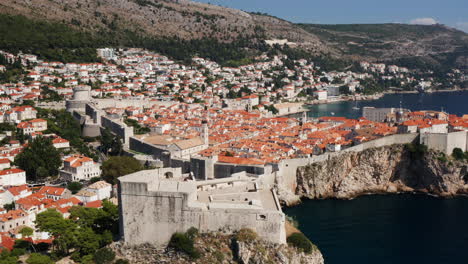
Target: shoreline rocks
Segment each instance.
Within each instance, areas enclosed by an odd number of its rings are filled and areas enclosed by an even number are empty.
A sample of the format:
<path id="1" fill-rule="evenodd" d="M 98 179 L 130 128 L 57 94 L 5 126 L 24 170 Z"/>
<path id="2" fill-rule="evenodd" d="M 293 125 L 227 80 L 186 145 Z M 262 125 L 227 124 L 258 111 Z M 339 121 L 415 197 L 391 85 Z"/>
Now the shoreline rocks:
<path id="1" fill-rule="evenodd" d="M 278 185 L 278 195 L 283 204 L 290 206 L 300 203 L 300 199 L 325 199 L 329 198 L 346 199 L 351 199 L 362 195 L 375 194 L 416 193 L 425 193 L 441 197 L 452 197 L 468 193 L 468 161 L 445 161 L 437 157 L 442 154 L 429 151 L 420 157 L 406 149 L 404 145 L 393 145 L 365 150 L 361 152 L 348 152 L 325 161 L 298 168 L 296 179 L 297 183 L 294 191 L 285 189 Z"/>

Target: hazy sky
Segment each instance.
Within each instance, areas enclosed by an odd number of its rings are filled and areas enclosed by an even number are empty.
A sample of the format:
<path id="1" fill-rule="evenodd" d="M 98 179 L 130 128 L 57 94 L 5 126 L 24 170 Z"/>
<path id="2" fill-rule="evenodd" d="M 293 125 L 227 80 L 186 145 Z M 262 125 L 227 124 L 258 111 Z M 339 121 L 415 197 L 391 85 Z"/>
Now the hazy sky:
<path id="1" fill-rule="evenodd" d="M 468 0 L 196 0 L 196 1 L 208 3 L 250 11 L 264 12 L 294 22 L 332 24 L 349 23 L 384 23 L 388 22 L 409 23 L 428 24 L 437 22 L 443 24 L 461 29 L 468 33 Z"/>

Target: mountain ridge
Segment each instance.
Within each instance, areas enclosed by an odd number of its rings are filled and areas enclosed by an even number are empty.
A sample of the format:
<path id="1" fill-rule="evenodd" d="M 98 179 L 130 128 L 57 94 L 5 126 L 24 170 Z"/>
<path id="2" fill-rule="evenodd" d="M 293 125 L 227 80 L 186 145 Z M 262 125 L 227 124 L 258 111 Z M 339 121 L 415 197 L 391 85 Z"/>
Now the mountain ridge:
<path id="1" fill-rule="evenodd" d="M 56 0 L 0 0 L 0 14 L 21 15 L 30 19 L 50 21 L 65 24 L 75 29 L 84 31 L 100 36 L 109 35 L 115 43 L 124 38 L 123 45 L 134 46 L 142 44 L 132 40 L 138 36 L 154 38 L 174 38 L 183 41 L 194 41 L 210 39 L 220 43 L 235 43 L 241 54 L 245 51 L 251 56 L 267 50 L 264 39 L 286 39 L 297 44 L 295 48 L 305 51 L 302 55 L 314 57 L 323 56 L 352 62 L 361 60 L 382 61 L 413 67 L 437 67 L 446 69 L 452 67 L 468 68 L 468 34 L 441 25 L 425 26 L 398 24 L 359 24 L 337 25 L 297 24 L 266 14 L 254 13 L 202 3 L 183 0 L 72 0 L 65 1 Z M 128 37 L 129 32 L 134 35 Z"/>

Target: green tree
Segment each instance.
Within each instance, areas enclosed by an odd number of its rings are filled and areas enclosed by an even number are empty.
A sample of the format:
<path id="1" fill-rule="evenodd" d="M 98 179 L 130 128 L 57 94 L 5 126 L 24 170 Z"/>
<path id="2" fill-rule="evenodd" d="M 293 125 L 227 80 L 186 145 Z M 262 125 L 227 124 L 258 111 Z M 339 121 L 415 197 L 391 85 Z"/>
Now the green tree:
<path id="1" fill-rule="evenodd" d="M 96 264 L 105 264 L 112 263 L 112 262 L 115 258 L 115 254 L 111 249 L 107 248 L 101 248 L 103 249 L 99 249 L 94 255 L 94 260 Z"/>
<path id="2" fill-rule="evenodd" d="M 29 264 L 50 264 L 54 263 L 49 256 L 47 256 L 42 254 L 36 253 L 32 253 L 26 261 Z"/>
<path id="3" fill-rule="evenodd" d="M 15 204 L 13 201 L 12 203 L 6 204 L 4 204 L 3 208 L 8 211 L 16 209 L 15 208 Z"/>
<path id="4" fill-rule="evenodd" d="M 0 264 L 17 264 L 18 262 L 18 257 L 12 254 L 7 250 L 2 250 L 0 253 Z"/>
<path id="5" fill-rule="evenodd" d="M 23 227 L 20 231 L 19 233 L 23 236 L 21 237 L 29 237 L 33 235 L 34 231 L 32 228 L 28 227 Z"/>
<path id="6" fill-rule="evenodd" d="M 69 184 L 68 182 L 67 189 L 68 189 L 73 193 L 71 194 L 75 194 L 83 188 L 83 184 L 79 182 L 70 182 Z"/>
<path id="7" fill-rule="evenodd" d="M 80 125 L 73 117 L 70 113 L 63 110 L 49 110 L 37 108 L 38 112 L 38 116 L 47 120 L 48 129 L 45 133 L 54 133 L 69 141 L 71 147 L 86 156 L 92 158 L 96 160 L 97 158 L 94 152 L 91 148 L 87 146 L 86 142 L 81 137 L 81 129 Z"/>
<path id="8" fill-rule="evenodd" d="M 71 256 L 76 262 L 85 263 L 92 263 L 93 256 L 98 249 L 111 243 L 118 234 L 118 219 L 119 215 L 117 206 L 104 199 L 102 209 L 92 208 L 87 208 L 80 206 L 75 206 L 70 209 L 70 219 L 64 219 L 60 213 L 53 209 L 49 209 L 37 215 L 36 222 L 36 226 L 38 230 L 48 232 L 55 237 L 53 244 L 53 253 L 58 256 L 65 256 L 72 252 Z"/>
<path id="9" fill-rule="evenodd" d="M 136 134 L 145 134 L 150 132 L 150 130 L 149 128 L 145 126 L 141 126 L 136 120 L 132 119 L 125 119 L 125 124 L 134 128 L 135 135 Z"/>
<path id="10" fill-rule="evenodd" d="M 461 148 L 454 148 L 452 154 L 453 157 L 457 160 L 463 160 L 468 157 L 465 157 L 465 154 Z"/>
<path id="11" fill-rule="evenodd" d="M 102 152 L 106 154 L 106 155 L 117 156 L 121 154 L 123 149 L 123 146 L 121 141 L 120 138 L 112 134 L 110 130 L 107 128 L 102 131 L 101 140 L 101 148 Z"/>
<path id="12" fill-rule="evenodd" d="M 30 248 L 32 243 L 30 241 L 22 239 L 18 239 L 16 240 L 15 241 L 14 248 L 17 249 L 28 249 Z"/>
<path id="13" fill-rule="evenodd" d="M 85 227 L 89 227 L 93 229 L 93 231 L 104 236 L 106 231 L 110 231 L 114 236 L 118 236 L 118 219 L 119 215 L 117 206 L 113 204 L 107 200 L 103 200 L 102 209 L 92 208 L 83 207 L 79 206 L 72 207 L 70 210 L 70 219 L 74 220 L 79 226 Z"/>
<path id="14" fill-rule="evenodd" d="M 76 244 L 76 239 L 77 225 L 72 221 L 68 219 L 64 219 L 60 213 L 54 209 L 50 209 L 38 214 L 36 218 L 36 226 L 39 231 L 44 231 L 49 233 L 55 237 L 53 244 L 55 251 L 60 255 L 64 255 L 68 254 L 70 249 L 74 248 Z"/>
<path id="15" fill-rule="evenodd" d="M 89 181 L 90 184 L 92 184 L 101 180 L 101 178 L 99 177 L 92 177 Z"/>
<path id="16" fill-rule="evenodd" d="M 46 138 L 42 137 L 36 137 L 23 151 L 23 152 L 18 155 L 15 160 L 16 165 L 25 170 L 29 180 L 36 180 L 43 179 L 48 175 L 54 176 L 58 174 L 58 170 L 62 163 L 59 152 L 53 145 L 51 139 Z"/>
<path id="17" fill-rule="evenodd" d="M 101 237 L 97 234 L 89 227 L 81 227 L 76 237 L 77 246 L 76 246 L 78 251 L 81 256 L 92 254 L 99 248 L 100 244 Z"/>
<path id="18" fill-rule="evenodd" d="M 121 176 L 129 174 L 143 169 L 141 164 L 135 158 L 126 156 L 115 156 L 105 161 L 102 166 L 102 178 L 108 182 L 112 184 L 117 184 L 117 178 Z"/>
<path id="19" fill-rule="evenodd" d="M 11 251 L 11 255 L 14 256 L 18 257 L 23 255 L 26 254 L 26 249 L 22 248 L 15 248 Z"/>

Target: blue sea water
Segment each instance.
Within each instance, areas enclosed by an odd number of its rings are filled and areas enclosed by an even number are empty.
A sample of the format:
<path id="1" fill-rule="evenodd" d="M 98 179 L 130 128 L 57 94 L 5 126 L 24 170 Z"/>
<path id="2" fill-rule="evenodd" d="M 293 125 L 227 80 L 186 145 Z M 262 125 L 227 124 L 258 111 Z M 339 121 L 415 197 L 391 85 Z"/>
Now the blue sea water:
<path id="1" fill-rule="evenodd" d="M 459 263 L 468 263 L 468 197 L 460 197 L 451 199 L 437 198 L 424 195 L 405 195 L 376 195 L 359 197 L 353 200 L 318 200 L 306 201 L 295 207 L 285 209 L 285 213 L 296 218 L 300 224 L 299 229 L 320 248 L 327 264 L 357 263 L 362 264 L 415 264 L 419 263 L 430 264 Z"/>
<path id="2" fill-rule="evenodd" d="M 362 264 L 435 264 L 468 263 L 468 197 L 461 197 L 450 199 L 437 198 L 424 195 L 377 195 L 360 197 L 350 201 L 344 200 L 318 200 L 306 201 L 296 207 L 288 208 L 284 210 L 287 215 L 293 216 L 298 220 L 301 231 L 317 245 L 324 255 L 325 263 L 330 264 L 355 263 Z M 468 113 L 468 91 L 425 94 L 393 94 L 374 101 L 361 101 L 356 104 L 361 110 L 353 110 L 356 102 L 341 102 L 332 104 L 311 106 L 308 115 L 313 117 L 330 116 L 332 111 L 337 116 L 344 116 L 350 118 L 356 118 L 362 116 L 362 110 L 363 106 L 386 107 L 399 107 L 401 100 L 402 107 L 412 110 L 444 110 L 451 114 L 463 115 Z"/>
<path id="3" fill-rule="evenodd" d="M 400 101 L 402 107 L 411 110 L 443 110 L 451 114 L 458 114 L 456 115 L 468 114 L 468 91 L 459 91 L 455 92 L 426 93 L 416 94 L 389 94 L 377 100 L 361 101 L 354 102 L 348 101 L 329 104 L 314 105 L 310 106 L 310 110 L 307 114 L 311 117 L 331 116 L 333 112 L 336 116 L 342 116 L 350 118 L 357 118 L 362 116 L 362 107 L 366 106 L 375 107 L 400 107 Z M 355 105 L 361 109 L 359 110 L 354 110 Z"/>

